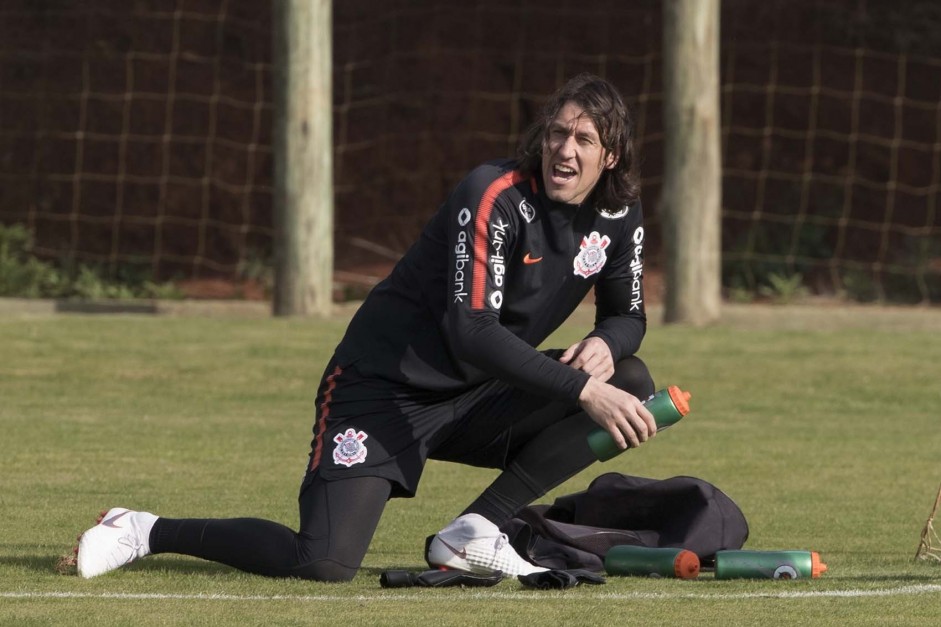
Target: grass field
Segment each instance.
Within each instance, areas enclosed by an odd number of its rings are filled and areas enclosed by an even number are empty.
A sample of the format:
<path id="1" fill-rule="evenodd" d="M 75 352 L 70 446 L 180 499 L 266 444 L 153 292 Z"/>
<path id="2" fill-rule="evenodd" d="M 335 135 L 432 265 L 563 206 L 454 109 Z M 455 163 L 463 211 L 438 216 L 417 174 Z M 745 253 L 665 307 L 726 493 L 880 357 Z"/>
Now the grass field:
<path id="1" fill-rule="evenodd" d="M 941 482 L 941 310 L 863 308 L 726 306 L 724 322 L 706 330 L 652 325 L 641 352 L 661 387 L 675 383 L 693 392 L 691 415 L 641 448 L 589 469 L 542 500 L 583 489 L 594 476 L 611 471 L 658 478 L 686 474 L 712 481 L 741 505 L 752 530 L 746 549 L 817 549 L 831 569 L 816 581 L 717 581 L 707 572 L 694 581 L 608 577 L 608 584 L 555 592 L 532 591 L 511 580 L 489 589 L 385 590 L 378 585 L 379 572 L 391 568 L 423 569 L 422 540 L 447 522 L 494 477 L 494 472 L 431 462 L 416 499 L 390 501 L 360 575 L 349 585 L 255 578 L 222 566 L 179 556 L 158 555 L 92 581 L 56 573 L 55 565 L 100 510 L 118 504 L 170 516 L 261 516 L 296 526 L 296 490 L 306 461 L 316 383 L 345 325 L 346 313 L 326 322 L 261 318 L 0 314 L 0 418 L 4 442 L 0 468 L 0 624 L 185 624 L 600 625 L 767 624 L 836 625 L 941 625 L 941 565 L 913 561 L 919 535 Z M 566 346 L 587 331 L 590 315 L 580 311 L 550 344 Z"/>

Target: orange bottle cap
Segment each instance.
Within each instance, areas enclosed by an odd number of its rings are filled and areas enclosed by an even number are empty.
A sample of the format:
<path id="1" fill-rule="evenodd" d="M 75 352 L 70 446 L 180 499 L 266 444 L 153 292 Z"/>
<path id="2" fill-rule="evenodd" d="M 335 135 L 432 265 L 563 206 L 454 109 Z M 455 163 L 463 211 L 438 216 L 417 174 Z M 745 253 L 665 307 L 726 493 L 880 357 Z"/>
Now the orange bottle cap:
<path id="1" fill-rule="evenodd" d="M 689 550 L 682 550 L 677 555 L 674 561 L 674 572 L 676 577 L 682 579 L 692 579 L 698 576 L 700 569 L 700 561 L 696 553 Z"/>
<path id="2" fill-rule="evenodd" d="M 820 577 L 820 575 L 828 570 L 828 568 L 826 564 L 822 562 L 818 553 L 819 552 L 811 552 L 812 568 L 812 578 L 816 578 Z"/>
<path id="3" fill-rule="evenodd" d="M 677 386 L 668 386 L 668 392 L 674 405 L 679 413 L 683 416 L 685 416 L 690 412 L 689 404 L 689 400 L 691 397 L 691 393 L 687 391 L 683 391 Z"/>

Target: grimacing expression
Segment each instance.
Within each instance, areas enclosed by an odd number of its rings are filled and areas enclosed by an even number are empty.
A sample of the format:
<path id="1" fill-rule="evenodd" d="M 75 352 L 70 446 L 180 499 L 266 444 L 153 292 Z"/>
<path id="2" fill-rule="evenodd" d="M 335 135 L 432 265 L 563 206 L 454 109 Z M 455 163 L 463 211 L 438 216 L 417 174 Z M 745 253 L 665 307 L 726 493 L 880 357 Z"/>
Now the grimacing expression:
<path id="1" fill-rule="evenodd" d="M 547 195 L 554 201 L 577 205 L 585 201 L 591 193 L 604 171 L 615 166 L 617 159 L 602 146 L 599 134 L 593 122 L 580 106 L 569 100 L 560 110 L 548 127 L 542 150 L 542 173 Z"/>

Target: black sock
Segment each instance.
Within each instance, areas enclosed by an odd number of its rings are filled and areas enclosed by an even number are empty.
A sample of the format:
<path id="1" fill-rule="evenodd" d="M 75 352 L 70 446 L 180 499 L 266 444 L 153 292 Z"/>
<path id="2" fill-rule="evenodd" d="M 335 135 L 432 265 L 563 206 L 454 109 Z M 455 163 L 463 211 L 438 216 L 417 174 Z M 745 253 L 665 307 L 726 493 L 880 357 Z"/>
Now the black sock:
<path id="1" fill-rule="evenodd" d="M 579 412 L 548 428 L 532 439 L 516 456 L 506 469 L 495 480 L 462 514 L 476 513 L 499 525 L 510 519 L 521 509 L 588 466 L 596 459 L 587 443 L 587 435 L 597 425 L 583 412 Z"/>

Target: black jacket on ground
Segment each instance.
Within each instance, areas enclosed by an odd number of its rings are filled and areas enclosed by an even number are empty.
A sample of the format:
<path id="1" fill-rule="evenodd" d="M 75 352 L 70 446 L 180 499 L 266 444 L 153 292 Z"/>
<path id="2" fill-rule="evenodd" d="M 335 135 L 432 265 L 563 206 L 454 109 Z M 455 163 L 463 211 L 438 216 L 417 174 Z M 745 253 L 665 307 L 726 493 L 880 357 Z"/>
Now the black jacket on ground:
<path id="1" fill-rule="evenodd" d="M 611 547 L 619 545 L 682 548 L 696 553 L 704 565 L 713 565 L 716 551 L 740 549 L 748 538 L 748 525 L 739 507 L 725 494 L 712 484 L 697 478 L 682 476 L 659 480 L 609 473 L 597 477 L 585 491 L 560 497 L 551 505 L 531 505 L 501 527 L 517 551 L 535 564 L 554 569 L 587 569 L 598 572 L 604 571 L 604 556 Z"/>

